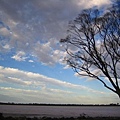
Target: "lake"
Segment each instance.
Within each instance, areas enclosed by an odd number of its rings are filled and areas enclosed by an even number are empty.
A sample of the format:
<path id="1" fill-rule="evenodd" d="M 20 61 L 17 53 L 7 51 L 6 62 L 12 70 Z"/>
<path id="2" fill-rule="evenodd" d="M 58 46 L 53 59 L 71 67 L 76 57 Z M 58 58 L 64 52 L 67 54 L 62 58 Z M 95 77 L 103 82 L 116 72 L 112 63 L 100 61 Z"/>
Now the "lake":
<path id="1" fill-rule="evenodd" d="M 82 115 L 86 114 L 87 116 L 94 117 L 120 117 L 120 106 L 40 106 L 24 105 L 0 105 L 0 113 L 3 113 L 4 116 L 18 116 L 16 117 L 20 116 L 33 117 L 80 117 L 78 116 Z"/>

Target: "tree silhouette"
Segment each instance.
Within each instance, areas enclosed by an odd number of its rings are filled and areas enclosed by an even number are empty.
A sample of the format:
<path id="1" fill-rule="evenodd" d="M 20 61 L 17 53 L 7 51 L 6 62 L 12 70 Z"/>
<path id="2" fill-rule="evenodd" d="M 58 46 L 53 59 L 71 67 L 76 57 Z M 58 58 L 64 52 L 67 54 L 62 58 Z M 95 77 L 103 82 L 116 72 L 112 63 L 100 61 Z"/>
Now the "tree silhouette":
<path id="1" fill-rule="evenodd" d="M 120 80 L 120 14 L 118 11 L 117 7 L 113 6 L 111 9 L 107 9 L 106 12 L 102 13 L 97 9 L 91 9 L 83 10 L 74 21 L 69 22 L 68 34 L 66 38 L 60 40 L 61 43 L 66 46 L 67 55 L 65 59 L 65 60 L 69 66 L 71 66 L 76 73 L 81 76 L 88 76 L 93 78 L 99 81 L 107 88 L 115 93 L 120 97 L 120 86 L 119 88 Z"/>

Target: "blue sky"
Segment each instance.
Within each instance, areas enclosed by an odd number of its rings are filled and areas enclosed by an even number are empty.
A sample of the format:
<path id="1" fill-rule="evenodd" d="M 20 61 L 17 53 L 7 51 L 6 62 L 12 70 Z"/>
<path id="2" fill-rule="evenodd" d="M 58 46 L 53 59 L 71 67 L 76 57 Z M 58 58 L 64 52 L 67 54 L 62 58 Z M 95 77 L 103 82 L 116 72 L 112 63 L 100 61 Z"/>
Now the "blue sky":
<path id="1" fill-rule="evenodd" d="M 63 47 L 59 42 L 60 39 L 65 37 L 66 35 L 67 26 L 69 21 L 74 19 L 83 9 L 92 7 L 97 6 L 98 8 L 107 6 L 111 3 L 110 0 L 88 0 L 70 0 L 1 0 L 0 3 L 0 102 L 21 102 L 28 103 L 30 102 L 35 103 L 35 102 L 42 103 L 67 103 L 90 104 L 98 104 L 119 103 L 119 98 L 115 94 L 103 87 L 103 85 L 96 80 L 93 80 L 86 77 L 80 77 L 76 76 L 74 72 L 63 62 L 63 58 L 67 55 Z"/>

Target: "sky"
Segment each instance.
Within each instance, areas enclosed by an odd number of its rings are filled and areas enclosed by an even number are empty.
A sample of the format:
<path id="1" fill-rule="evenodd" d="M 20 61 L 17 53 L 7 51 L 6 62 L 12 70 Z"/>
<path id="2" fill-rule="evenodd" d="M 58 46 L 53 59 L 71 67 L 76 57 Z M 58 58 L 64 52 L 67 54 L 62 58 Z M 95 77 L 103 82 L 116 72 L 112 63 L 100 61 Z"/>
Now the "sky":
<path id="1" fill-rule="evenodd" d="M 119 99 L 117 95 L 106 89 L 101 83 L 96 80 L 93 80 L 89 78 L 80 76 L 80 77 L 76 76 L 73 70 L 63 63 L 63 59 L 66 55 L 64 48 L 60 43 L 60 39 L 65 37 L 67 33 L 68 26 L 68 22 L 75 19 L 81 10 L 89 8 L 96 6 L 99 8 L 106 7 L 111 4 L 111 0 L 0 0 L 0 102 L 30 103 L 45 103 L 78 104 L 100 104 L 119 103 Z"/>

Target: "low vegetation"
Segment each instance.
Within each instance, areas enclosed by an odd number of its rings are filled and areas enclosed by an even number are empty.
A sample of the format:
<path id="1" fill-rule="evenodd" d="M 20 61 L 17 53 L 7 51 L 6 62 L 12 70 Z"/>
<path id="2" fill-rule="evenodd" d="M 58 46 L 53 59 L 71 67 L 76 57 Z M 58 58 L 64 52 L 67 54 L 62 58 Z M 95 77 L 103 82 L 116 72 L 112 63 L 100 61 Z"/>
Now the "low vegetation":
<path id="1" fill-rule="evenodd" d="M 80 116 L 76 118 L 72 117 L 67 118 L 63 117 L 59 118 L 43 117 L 41 118 L 35 117 L 31 118 L 25 117 L 14 117 L 8 116 L 10 117 L 4 117 L 2 113 L 0 113 L 0 120 L 120 120 L 120 117 L 91 117 L 84 115 L 86 114 L 80 115 Z"/>

